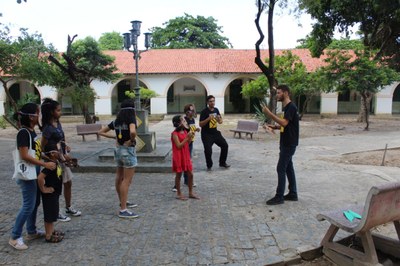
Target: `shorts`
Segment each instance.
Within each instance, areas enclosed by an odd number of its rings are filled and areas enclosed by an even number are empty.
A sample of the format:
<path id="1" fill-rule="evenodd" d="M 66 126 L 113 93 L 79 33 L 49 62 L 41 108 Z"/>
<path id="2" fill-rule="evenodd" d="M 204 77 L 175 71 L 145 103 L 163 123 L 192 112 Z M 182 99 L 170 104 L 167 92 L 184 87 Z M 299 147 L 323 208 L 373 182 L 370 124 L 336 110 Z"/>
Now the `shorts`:
<path id="1" fill-rule="evenodd" d="M 137 160 L 136 151 L 135 147 L 119 146 L 115 148 L 114 153 L 114 158 L 117 164 L 117 167 L 129 168 L 133 168 L 137 166 Z"/>
<path id="2" fill-rule="evenodd" d="M 73 174 L 70 168 L 64 165 L 66 164 L 62 163 L 61 162 L 62 173 L 62 177 L 63 183 L 68 183 L 66 182 L 72 181 Z"/>
<path id="3" fill-rule="evenodd" d="M 56 193 L 42 193 L 42 201 L 44 217 L 44 222 L 49 223 L 56 222 L 58 218 L 59 212 L 59 195 Z"/>

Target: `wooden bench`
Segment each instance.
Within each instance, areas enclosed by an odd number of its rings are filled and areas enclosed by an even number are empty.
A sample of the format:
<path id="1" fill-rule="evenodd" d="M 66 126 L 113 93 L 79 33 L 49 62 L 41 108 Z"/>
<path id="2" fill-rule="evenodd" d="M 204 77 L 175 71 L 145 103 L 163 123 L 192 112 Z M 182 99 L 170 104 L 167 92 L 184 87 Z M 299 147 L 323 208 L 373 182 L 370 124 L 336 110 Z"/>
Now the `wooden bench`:
<path id="1" fill-rule="evenodd" d="M 234 132 L 234 138 L 238 132 L 239 138 L 241 138 L 241 133 L 246 133 L 246 139 L 248 135 L 250 135 L 252 140 L 253 136 L 253 133 L 257 133 L 258 132 L 259 124 L 257 121 L 239 120 L 237 125 L 236 129 L 231 129 L 230 131 Z"/>
<path id="2" fill-rule="evenodd" d="M 398 258 L 400 257 L 400 183 L 385 183 L 387 184 L 372 187 L 369 192 L 364 205 L 356 205 L 334 211 L 326 212 L 317 215 L 318 221 L 328 220 L 331 224 L 321 243 L 323 249 L 323 253 L 338 265 L 380 265 L 378 259 L 376 249 Z M 360 238 L 364 252 L 352 248 L 334 241 L 333 240 L 339 229 L 346 231 Z M 371 229 L 377 226 L 393 222 L 397 235 L 397 239 L 387 237 L 380 234 L 371 233 Z M 361 215 L 362 219 L 355 219 L 351 222 L 345 218 L 344 213 L 348 209 Z"/>
<path id="3" fill-rule="evenodd" d="M 100 124 L 82 124 L 76 126 L 77 131 L 77 135 L 81 135 L 82 136 L 82 140 L 85 141 L 85 135 L 89 135 L 94 134 L 97 136 L 97 140 L 100 140 L 100 136 L 98 133 L 98 132 L 102 127 L 102 125 Z"/>

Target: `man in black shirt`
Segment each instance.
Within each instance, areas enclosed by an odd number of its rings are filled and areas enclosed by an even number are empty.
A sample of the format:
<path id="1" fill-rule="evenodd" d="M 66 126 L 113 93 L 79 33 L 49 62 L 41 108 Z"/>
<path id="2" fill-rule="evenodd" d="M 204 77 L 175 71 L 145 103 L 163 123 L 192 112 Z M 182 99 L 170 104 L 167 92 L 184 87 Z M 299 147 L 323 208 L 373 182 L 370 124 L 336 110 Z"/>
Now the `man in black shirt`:
<path id="1" fill-rule="evenodd" d="M 214 143 L 221 148 L 221 151 L 219 161 L 219 167 L 229 168 L 231 166 L 226 163 L 228 152 L 228 145 L 221 132 L 217 130 L 217 124 L 222 124 L 223 121 L 219 111 L 215 106 L 215 98 L 213 95 L 209 95 L 207 98 L 208 107 L 202 110 L 200 116 L 199 124 L 202 129 L 201 132 L 201 137 L 203 144 L 204 148 L 204 152 L 208 171 L 212 169 L 213 164 L 212 157 L 212 147 Z"/>
<path id="2" fill-rule="evenodd" d="M 298 145 L 299 137 L 299 117 L 297 107 L 290 99 L 290 91 L 288 86 L 284 85 L 277 86 L 277 100 L 282 102 L 283 110 L 283 116 L 279 117 L 270 111 L 268 107 L 264 105 L 262 106 L 262 110 L 265 114 L 273 119 L 278 124 L 274 125 L 267 125 L 265 129 L 270 130 L 280 129 L 280 149 L 279 158 L 277 166 L 278 180 L 278 184 L 275 196 L 266 202 L 267 205 L 272 205 L 283 204 L 285 200 L 294 201 L 298 201 L 296 182 L 295 171 L 294 171 L 292 158 Z M 284 195 L 286 179 L 287 176 L 289 193 Z"/>

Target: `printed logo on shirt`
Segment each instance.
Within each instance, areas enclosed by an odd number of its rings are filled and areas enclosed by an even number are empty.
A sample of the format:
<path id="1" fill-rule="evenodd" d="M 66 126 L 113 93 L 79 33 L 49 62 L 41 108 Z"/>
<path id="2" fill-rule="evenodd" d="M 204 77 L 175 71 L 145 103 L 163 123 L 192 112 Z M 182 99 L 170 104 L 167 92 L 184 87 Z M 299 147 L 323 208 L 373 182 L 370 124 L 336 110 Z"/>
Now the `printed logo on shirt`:
<path id="1" fill-rule="evenodd" d="M 35 141 L 35 155 L 36 159 L 40 160 L 41 158 L 42 149 L 41 144 L 41 139 L 37 138 Z"/>
<path id="2" fill-rule="evenodd" d="M 217 128 L 217 122 L 216 118 L 217 114 L 216 113 L 212 113 L 213 117 L 210 121 L 209 124 L 209 128 Z"/>
<path id="3" fill-rule="evenodd" d="M 195 137 L 194 134 L 195 133 L 197 128 L 195 124 L 189 124 L 190 133 L 191 131 L 193 134 L 192 141 L 193 141 Z"/>

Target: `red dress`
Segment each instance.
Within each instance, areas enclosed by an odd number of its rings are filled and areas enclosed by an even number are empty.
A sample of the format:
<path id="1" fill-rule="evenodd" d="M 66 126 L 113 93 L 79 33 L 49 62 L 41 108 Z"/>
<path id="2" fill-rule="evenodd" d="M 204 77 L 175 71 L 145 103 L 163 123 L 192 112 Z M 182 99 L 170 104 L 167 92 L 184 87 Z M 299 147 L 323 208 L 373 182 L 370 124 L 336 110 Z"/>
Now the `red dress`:
<path id="1" fill-rule="evenodd" d="M 186 138 L 187 134 L 186 130 L 182 131 L 173 131 L 171 135 L 172 149 L 172 171 L 175 172 L 180 173 L 178 172 L 192 171 L 192 164 L 190 156 L 189 147 L 189 143 L 187 142 L 179 149 L 175 144 L 174 140 L 173 139 L 173 135 L 179 136 L 178 137 L 179 141 L 181 142 Z"/>

